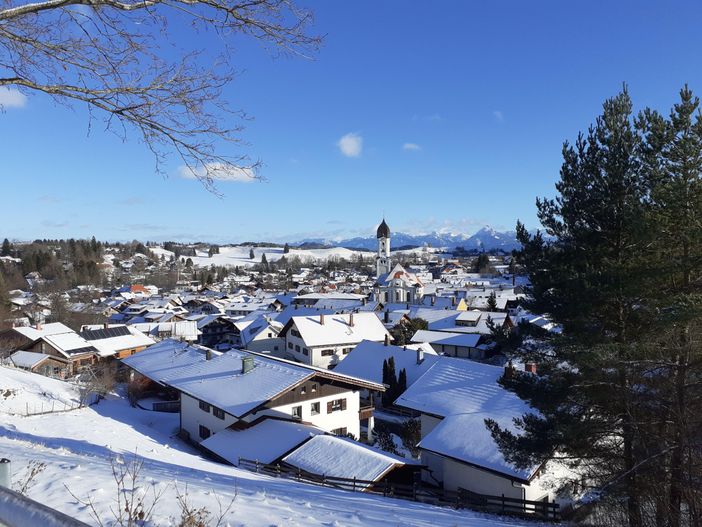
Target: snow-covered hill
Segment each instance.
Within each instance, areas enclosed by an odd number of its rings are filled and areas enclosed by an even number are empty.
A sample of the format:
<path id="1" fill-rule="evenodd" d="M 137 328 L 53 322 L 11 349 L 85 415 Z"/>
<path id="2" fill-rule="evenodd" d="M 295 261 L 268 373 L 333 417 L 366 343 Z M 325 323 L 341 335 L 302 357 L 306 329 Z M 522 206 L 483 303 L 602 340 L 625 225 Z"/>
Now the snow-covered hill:
<path id="1" fill-rule="evenodd" d="M 87 507 L 76 500 L 71 493 L 82 499 L 91 497 L 100 516 L 107 526 L 111 524 L 110 507 L 114 507 L 115 489 L 112 471 L 113 460 L 127 461 L 135 455 L 143 462 L 141 492 L 163 492 L 150 525 L 172 525 L 178 516 L 176 485 L 182 494 L 186 488 L 191 502 L 196 507 L 206 507 L 216 514 L 219 501 L 225 505 L 236 495 L 225 525 L 268 526 L 427 526 L 513 527 L 526 525 L 537 527 L 535 523 L 502 518 L 368 495 L 318 487 L 256 474 L 207 460 L 174 436 L 178 426 L 178 415 L 151 412 L 131 407 L 124 398 L 114 395 L 95 406 L 71 412 L 25 417 L 5 414 L 4 401 L 0 400 L 0 407 L 4 412 L 0 421 L 0 457 L 11 458 L 14 473 L 20 476 L 31 461 L 40 461 L 47 464 L 28 493 L 30 497 L 90 524 L 95 524 Z M 69 385 L 36 375 L 0 367 L 0 387 L 8 386 L 15 390 L 17 401 L 42 399 L 47 394 L 70 395 L 73 391 Z"/>

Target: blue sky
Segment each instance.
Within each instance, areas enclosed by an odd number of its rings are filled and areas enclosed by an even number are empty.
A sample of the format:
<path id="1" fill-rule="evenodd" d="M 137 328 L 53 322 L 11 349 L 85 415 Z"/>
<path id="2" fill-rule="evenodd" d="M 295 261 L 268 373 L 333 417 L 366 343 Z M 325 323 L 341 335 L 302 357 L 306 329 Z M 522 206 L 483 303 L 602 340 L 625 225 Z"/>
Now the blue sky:
<path id="1" fill-rule="evenodd" d="M 623 1 L 619 2 L 407 2 L 401 1 L 313 2 L 316 20 L 313 30 L 326 38 L 316 58 L 272 58 L 256 45 L 240 41 L 234 61 L 243 72 L 224 94 L 234 108 L 244 108 L 253 118 L 242 135 L 249 145 L 240 150 L 223 150 L 225 154 L 244 153 L 263 162 L 264 183 L 220 182 L 223 198 L 214 197 L 193 180 L 179 177 L 177 158 L 172 160 L 167 180 L 154 173 L 154 159 L 132 133 L 125 142 L 94 125 L 88 136 L 88 120 L 83 108 L 67 109 L 40 95 L 31 96 L 22 104 L 7 104 L 0 118 L 1 183 L 0 236 L 21 239 L 94 236 L 110 240 L 194 240 L 229 242 L 252 240 L 296 240 L 310 236 L 344 237 L 370 234 L 384 212 L 392 229 L 408 232 L 443 230 L 470 234 L 486 224 L 511 230 L 518 218 L 531 227 L 537 226 L 534 197 L 552 194 L 560 165 L 561 143 L 587 128 L 599 112 L 602 101 L 628 84 L 637 109 L 648 105 L 667 112 L 684 82 L 702 95 L 700 3 Z"/>

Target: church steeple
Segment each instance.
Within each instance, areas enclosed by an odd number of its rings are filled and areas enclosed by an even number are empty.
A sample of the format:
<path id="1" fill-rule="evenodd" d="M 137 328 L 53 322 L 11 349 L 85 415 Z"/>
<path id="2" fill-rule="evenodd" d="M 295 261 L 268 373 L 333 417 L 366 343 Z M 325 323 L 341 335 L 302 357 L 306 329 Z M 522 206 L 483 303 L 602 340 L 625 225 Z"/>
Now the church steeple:
<path id="1" fill-rule="evenodd" d="M 390 229 L 384 218 L 377 229 L 378 249 L 376 260 L 376 273 L 378 277 L 389 272 L 390 270 Z"/>
<path id="2" fill-rule="evenodd" d="M 378 239 L 383 238 L 390 238 L 390 231 L 389 227 L 385 221 L 384 217 L 383 219 L 377 230 L 377 237 Z"/>

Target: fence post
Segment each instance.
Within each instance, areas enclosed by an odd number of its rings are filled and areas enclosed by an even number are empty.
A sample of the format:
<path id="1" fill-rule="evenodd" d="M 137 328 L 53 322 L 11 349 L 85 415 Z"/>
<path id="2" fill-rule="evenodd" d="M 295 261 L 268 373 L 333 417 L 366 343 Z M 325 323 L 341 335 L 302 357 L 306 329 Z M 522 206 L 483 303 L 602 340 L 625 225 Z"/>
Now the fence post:
<path id="1" fill-rule="evenodd" d="M 259 462 L 257 459 L 255 462 L 256 473 L 259 473 Z"/>
<path id="2" fill-rule="evenodd" d="M 354 475 L 353 482 L 353 492 L 357 491 L 356 490 L 356 478 Z"/>

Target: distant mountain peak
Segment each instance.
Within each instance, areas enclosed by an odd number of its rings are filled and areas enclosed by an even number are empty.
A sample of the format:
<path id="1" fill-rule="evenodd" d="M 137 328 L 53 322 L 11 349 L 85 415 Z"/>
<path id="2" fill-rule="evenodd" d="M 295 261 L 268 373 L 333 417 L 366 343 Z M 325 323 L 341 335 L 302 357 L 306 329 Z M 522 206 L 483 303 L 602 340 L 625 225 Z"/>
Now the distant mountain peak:
<path id="1" fill-rule="evenodd" d="M 501 232 L 487 225 L 472 235 L 468 235 L 461 233 L 456 233 L 436 231 L 424 234 L 410 234 L 399 232 L 392 233 L 390 246 L 394 248 L 406 246 L 429 246 L 437 248 L 444 247 L 449 248 L 462 247 L 467 250 L 476 249 L 484 250 L 499 249 L 509 251 L 519 247 L 515 232 Z M 320 238 L 302 240 L 298 243 L 321 243 L 329 245 L 370 250 L 375 250 L 377 246 L 376 236 L 369 236 L 338 240 L 331 240 Z"/>

